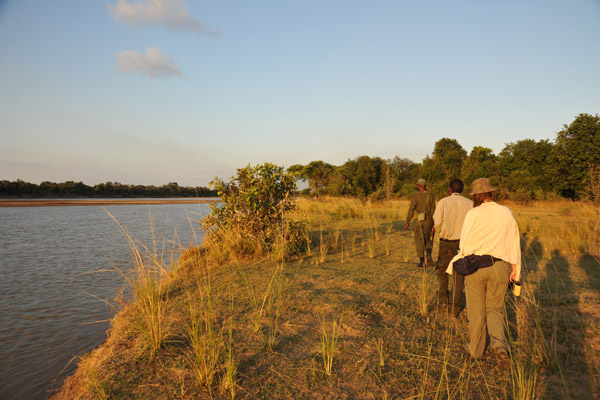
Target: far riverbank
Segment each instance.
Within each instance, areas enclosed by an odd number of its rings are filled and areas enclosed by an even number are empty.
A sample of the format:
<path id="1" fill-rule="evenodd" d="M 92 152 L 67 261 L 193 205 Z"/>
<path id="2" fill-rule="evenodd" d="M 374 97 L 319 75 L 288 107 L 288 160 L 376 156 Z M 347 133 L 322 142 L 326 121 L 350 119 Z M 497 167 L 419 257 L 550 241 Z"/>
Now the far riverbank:
<path id="1" fill-rule="evenodd" d="M 138 205 L 177 204 L 196 204 L 218 202 L 221 198 L 129 198 L 107 199 L 84 198 L 74 199 L 66 199 L 62 198 L 60 199 L 0 199 L 0 207 L 39 207 L 62 206 L 98 206 L 121 205 Z"/>

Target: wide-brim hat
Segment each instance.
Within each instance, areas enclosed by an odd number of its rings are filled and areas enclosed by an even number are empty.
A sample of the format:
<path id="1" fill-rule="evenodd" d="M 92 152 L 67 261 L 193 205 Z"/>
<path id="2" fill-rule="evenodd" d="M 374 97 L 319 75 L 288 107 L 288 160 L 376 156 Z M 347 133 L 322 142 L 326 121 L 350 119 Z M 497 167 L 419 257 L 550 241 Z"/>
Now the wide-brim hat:
<path id="1" fill-rule="evenodd" d="M 474 180 L 472 183 L 472 190 L 471 195 L 479 194 L 484 193 L 493 192 L 497 190 L 498 189 L 492 186 L 491 186 L 490 182 L 488 178 L 481 178 Z"/>
<path id="2" fill-rule="evenodd" d="M 416 184 L 422 186 L 426 186 L 426 180 L 421 178 L 422 179 L 418 179 Z"/>

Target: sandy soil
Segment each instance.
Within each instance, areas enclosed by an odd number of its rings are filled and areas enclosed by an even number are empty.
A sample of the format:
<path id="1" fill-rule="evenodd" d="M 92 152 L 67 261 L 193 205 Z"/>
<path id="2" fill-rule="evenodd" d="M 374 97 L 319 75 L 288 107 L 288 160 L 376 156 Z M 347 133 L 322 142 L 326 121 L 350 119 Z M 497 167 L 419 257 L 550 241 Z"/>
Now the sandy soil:
<path id="1" fill-rule="evenodd" d="M 164 199 L 34 199 L 20 199 L 0 200 L 0 207 L 37 207 L 60 206 L 93 206 L 116 205 L 135 205 L 158 204 L 187 204 L 208 203 L 220 200 L 212 198 L 208 199 L 194 198 L 166 198 Z"/>

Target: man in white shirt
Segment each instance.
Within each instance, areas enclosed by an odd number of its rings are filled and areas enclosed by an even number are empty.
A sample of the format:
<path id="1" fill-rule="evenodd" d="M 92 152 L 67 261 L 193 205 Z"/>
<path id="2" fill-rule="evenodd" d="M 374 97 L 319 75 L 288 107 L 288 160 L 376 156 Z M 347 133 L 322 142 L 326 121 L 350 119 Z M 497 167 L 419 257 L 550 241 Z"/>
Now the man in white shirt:
<path id="1" fill-rule="evenodd" d="M 446 271 L 449 263 L 459 250 L 459 244 L 460 236 L 465 216 L 469 210 L 473 208 L 473 202 L 461 195 L 464 185 L 460 179 L 454 179 L 449 183 L 448 190 L 449 196 L 442 199 L 438 202 L 433 218 L 434 222 L 434 231 L 437 232 L 440 239 L 437 266 L 438 288 L 438 310 L 442 311 L 446 309 L 448 305 L 448 275 Z M 457 274 L 452 275 L 453 286 L 452 305 L 447 311 L 458 317 L 462 308 L 462 294 L 464 287 L 464 276 Z"/>

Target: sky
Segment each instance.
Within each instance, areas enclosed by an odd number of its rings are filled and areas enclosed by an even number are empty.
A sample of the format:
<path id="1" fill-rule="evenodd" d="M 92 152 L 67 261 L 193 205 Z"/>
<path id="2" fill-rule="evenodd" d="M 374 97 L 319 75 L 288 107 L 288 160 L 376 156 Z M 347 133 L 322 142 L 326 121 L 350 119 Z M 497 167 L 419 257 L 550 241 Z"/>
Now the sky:
<path id="1" fill-rule="evenodd" d="M 110 181 L 126 184 L 161 185 L 174 181 L 183 186 L 207 186 L 215 176 L 228 180 L 238 168 L 270 162 L 286 167 L 318 160 L 337 165 L 362 155 L 390 159 L 396 156 L 419 162 L 432 153 L 435 142 L 444 137 L 456 139 L 468 152 L 475 146 L 486 146 L 498 154 L 506 144 L 527 138 L 554 140 L 556 133 L 581 113 L 600 114 L 600 0 L 456 1 L 439 0 L 219 1 L 197 0 L 0 0 L 0 180 L 23 180 L 31 183 L 81 181 L 89 185 Z"/>

